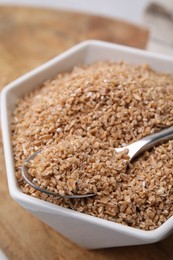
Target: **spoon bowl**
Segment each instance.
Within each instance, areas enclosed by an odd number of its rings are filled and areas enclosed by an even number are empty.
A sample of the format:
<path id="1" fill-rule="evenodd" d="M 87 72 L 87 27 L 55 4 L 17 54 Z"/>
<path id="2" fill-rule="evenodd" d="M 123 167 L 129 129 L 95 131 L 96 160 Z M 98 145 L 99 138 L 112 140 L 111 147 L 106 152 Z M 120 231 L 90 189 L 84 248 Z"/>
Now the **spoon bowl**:
<path id="1" fill-rule="evenodd" d="M 124 147 L 118 148 L 114 148 L 117 153 L 121 152 L 125 149 L 128 149 L 128 154 L 129 158 L 128 162 L 129 164 L 132 160 L 143 152 L 163 142 L 172 138 L 173 138 L 173 126 L 170 127 L 153 134 L 147 136 L 131 144 Z M 61 195 L 55 192 L 51 191 L 48 190 L 39 186 L 35 183 L 33 182 L 33 178 L 28 172 L 28 167 L 25 165 L 36 157 L 35 156 L 41 151 L 37 151 L 34 153 L 25 160 L 22 165 L 22 175 L 25 181 L 31 186 L 35 189 L 47 194 L 59 197 L 66 198 L 78 199 L 92 197 L 96 195 L 97 194 L 91 193 L 79 195 L 77 194 L 69 195 Z"/>

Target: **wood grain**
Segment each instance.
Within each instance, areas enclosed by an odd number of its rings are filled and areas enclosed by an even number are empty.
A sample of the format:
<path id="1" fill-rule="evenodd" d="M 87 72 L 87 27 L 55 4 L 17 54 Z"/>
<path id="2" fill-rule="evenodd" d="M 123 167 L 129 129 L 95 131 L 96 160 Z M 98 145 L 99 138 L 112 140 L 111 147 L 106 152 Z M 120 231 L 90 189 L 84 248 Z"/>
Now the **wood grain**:
<path id="1" fill-rule="evenodd" d="M 148 32 L 144 29 L 121 21 L 81 14 L 51 10 L 15 7 L 0 7 L 0 90 L 5 85 L 19 76 L 51 58 L 77 43 L 85 39 L 99 39 L 123 44 L 140 48 L 145 48 L 147 41 Z M 76 245 L 37 219 L 17 204 L 9 195 L 7 184 L 1 136 L 0 137 L 0 248 L 2 248 L 10 260 L 26 259 L 30 260 L 41 259 L 73 260 L 78 259 L 85 260 L 131 259 L 135 260 L 139 259 L 173 259 L 172 245 L 173 243 L 173 236 L 170 236 L 165 240 L 155 244 L 122 248 L 114 248 L 89 251 L 82 248 Z"/>
<path id="2" fill-rule="evenodd" d="M 76 13 L 54 10 L 39 9 L 15 7 L 4 7 L 0 6 L 0 69 L 1 67 L 0 88 L 1 88 L 6 84 L 28 71 L 57 55 L 75 44 L 88 39 L 95 39 L 119 43 L 140 48 L 145 48 L 148 37 L 148 31 L 142 28 L 122 21 Z"/>

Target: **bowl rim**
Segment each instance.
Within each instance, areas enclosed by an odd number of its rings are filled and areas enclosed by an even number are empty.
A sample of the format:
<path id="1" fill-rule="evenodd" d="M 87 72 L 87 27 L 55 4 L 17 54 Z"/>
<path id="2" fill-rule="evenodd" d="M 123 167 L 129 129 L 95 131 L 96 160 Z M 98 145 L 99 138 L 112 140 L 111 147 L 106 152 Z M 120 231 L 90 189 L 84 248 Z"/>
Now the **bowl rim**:
<path id="1" fill-rule="evenodd" d="M 47 62 L 41 65 L 20 77 L 9 84 L 2 90 L 1 95 L 1 118 L 2 136 L 6 166 L 6 171 L 8 182 L 8 186 L 11 197 L 20 204 L 25 204 L 38 206 L 45 210 L 49 208 L 51 210 L 55 212 L 67 215 L 67 213 L 69 217 L 74 217 L 81 220 L 102 226 L 115 231 L 119 231 L 126 234 L 132 234 L 137 237 L 141 239 L 146 240 L 152 242 L 160 240 L 164 237 L 172 230 L 173 226 L 173 216 L 168 219 L 160 226 L 153 230 L 144 230 L 128 226 L 118 223 L 111 221 L 106 220 L 70 209 L 39 199 L 23 193 L 20 189 L 17 183 L 17 180 L 15 176 L 13 157 L 11 140 L 9 130 L 8 132 L 9 120 L 7 106 L 8 99 L 7 96 L 10 91 L 20 84 L 26 81 L 31 77 L 35 76 L 39 73 L 51 68 L 53 64 L 61 62 L 67 56 L 72 53 L 78 52 L 80 50 L 85 50 L 91 47 L 105 47 L 132 53 L 132 54 L 140 56 L 140 55 L 156 59 L 159 61 L 170 61 L 173 65 L 173 58 L 165 55 L 154 53 L 144 50 L 137 49 L 132 47 L 123 46 L 118 44 L 95 40 L 88 40 L 80 43 L 76 45 Z"/>

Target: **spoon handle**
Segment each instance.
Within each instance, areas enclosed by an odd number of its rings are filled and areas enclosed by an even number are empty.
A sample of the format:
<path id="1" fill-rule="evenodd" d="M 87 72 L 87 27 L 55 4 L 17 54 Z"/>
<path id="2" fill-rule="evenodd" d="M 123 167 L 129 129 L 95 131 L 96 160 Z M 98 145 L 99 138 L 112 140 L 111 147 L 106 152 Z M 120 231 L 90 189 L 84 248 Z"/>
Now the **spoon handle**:
<path id="1" fill-rule="evenodd" d="M 147 150 L 148 149 L 163 142 L 172 138 L 173 138 L 173 126 L 172 126 L 168 128 L 167 128 L 153 134 L 147 136 L 141 139 L 142 140 L 146 142 L 146 143 L 143 149 Z"/>
<path id="2" fill-rule="evenodd" d="M 136 156 L 145 151 L 148 150 L 153 147 L 157 145 L 162 143 L 163 142 L 172 138 L 173 138 L 173 126 L 170 127 L 155 133 L 147 136 L 127 146 L 127 147 L 129 150 L 130 161 L 136 157 Z"/>

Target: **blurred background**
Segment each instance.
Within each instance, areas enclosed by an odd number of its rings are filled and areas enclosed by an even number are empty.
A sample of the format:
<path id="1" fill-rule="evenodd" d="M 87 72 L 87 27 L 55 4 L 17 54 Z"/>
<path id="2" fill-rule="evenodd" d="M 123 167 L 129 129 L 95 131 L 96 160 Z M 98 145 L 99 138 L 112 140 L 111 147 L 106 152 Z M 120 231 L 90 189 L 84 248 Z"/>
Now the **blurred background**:
<path id="1" fill-rule="evenodd" d="M 0 4 L 8 5 L 13 5 L 20 4 L 28 6 L 38 6 L 46 8 L 53 8 L 69 10 L 87 12 L 85 13 L 95 14 L 118 19 L 122 19 L 135 24 L 146 26 L 150 33 L 147 49 L 160 52 L 167 54 L 173 54 L 173 34 L 171 33 L 173 26 L 173 0 L 108 0 L 89 0 L 85 1 L 73 0 L 48 0 L 50 1 L 42 0 L 0 0 Z"/>
<path id="2" fill-rule="evenodd" d="M 98 39 L 126 45 L 155 52 L 166 55 L 173 56 L 173 0 L 62 0 L 4 0 L 0 0 L 0 66 L 1 70 L 0 75 L 0 90 L 7 84 L 21 75 L 53 57 L 75 44 L 83 40 L 90 39 Z M 19 218 L 23 219 L 23 214 L 25 214 L 25 219 L 30 218 L 23 210 L 17 207 L 8 194 L 7 184 L 5 174 L 5 168 L 3 158 L 3 151 L 1 146 L 0 161 L 1 159 L 0 180 L 1 189 L 0 230 L 0 260 L 7 259 L 6 253 L 16 255 L 16 259 L 22 259 L 20 250 L 25 241 L 25 237 L 22 237 L 22 225 L 18 231 L 18 246 L 11 241 L 15 239 L 14 230 L 14 226 L 11 218 L 15 219 Z M 42 229 L 42 235 L 46 237 L 45 229 L 41 223 L 37 222 L 38 228 Z M 7 234 L 5 227 L 8 227 L 9 234 L 4 237 L 1 233 Z M 35 247 L 34 242 L 31 246 Z M 27 224 L 24 228 L 27 229 Z"/>

